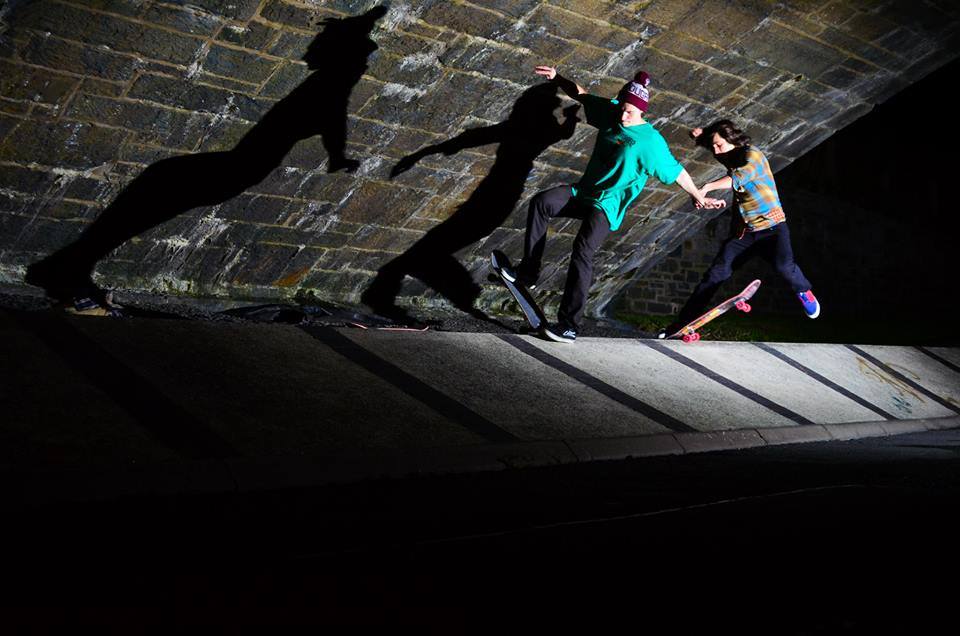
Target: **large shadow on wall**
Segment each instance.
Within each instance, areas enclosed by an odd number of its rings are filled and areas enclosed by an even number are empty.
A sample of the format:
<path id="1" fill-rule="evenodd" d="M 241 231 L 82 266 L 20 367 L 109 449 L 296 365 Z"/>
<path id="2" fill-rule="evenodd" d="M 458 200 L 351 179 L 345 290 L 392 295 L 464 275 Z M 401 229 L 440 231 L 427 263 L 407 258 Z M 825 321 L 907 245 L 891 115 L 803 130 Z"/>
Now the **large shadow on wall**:
<path id="1" fill-rule="evenodd" d="M 425 157 L 437 154 L 450 156 L 464 149 L 499 143 L 494 166 L 469 197 L 451 216 L 429 231 L 404 253 L 384 265 L 373 282 L 362 294 L 362 301 L 379 315 L 408 322 L 411 318 L 396 303 L 404 278 L 411 275 L 450 301 L 459 309 L 477 318 L 491 320 L 488 316 L 473 306 L 482 289 L 455 256 L 457 252 L 482 240 L 503 224 L 521 198 L 535 159 L 550 146 L 573 135 L 577 121 L 578 103 L 563 110 L 563 121 L 558 121 L 554 113 L 562 103 L 554 84 L 543 83 L 526 90 L 515 103 L 507 120 L 489 127 L 471 129 L 445 142 L 424 148 L 402 159 L 392 170 L 392 177 L 404 172 Z"/>
<path id="2" fill-rule="evenodd" d="M 165 159 L 150 165 L 130 183 L 76 241 L 27 268 L 26 282 L 42 287 L 53 297 L 63 299 L 88 295 L 103 300 L 91 277 L 95 264 L 126 241 L 193 208 L 223 203 L 262 181 L 275 169 L 298 141 L 320 134 L 328 156 L 328 172 L 357 170 L 359 163 L 345 155 L 348 99 L 353 88 L 367 68 L 367 57 L 378 48 L 369 36 L 375 24 L 388 10 L 381 5 L 358 17 L 325 20 L 323 29 L 312 41 L 303 59 L 312 73 L 286 97 L 277 102 L 247 134 L 229 151 L 192 154 Z"/>

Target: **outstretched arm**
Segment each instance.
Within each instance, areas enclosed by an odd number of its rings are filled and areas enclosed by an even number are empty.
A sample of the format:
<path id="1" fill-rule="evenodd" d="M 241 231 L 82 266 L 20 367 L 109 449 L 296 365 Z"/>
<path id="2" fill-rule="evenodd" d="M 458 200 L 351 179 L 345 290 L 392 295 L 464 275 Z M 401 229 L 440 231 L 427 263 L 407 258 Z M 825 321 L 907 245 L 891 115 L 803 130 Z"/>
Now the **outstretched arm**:
<path id="1" fill-rule="evenodd" d="M 576 99 L 579 95 L 586 94 L 586 90 L 571 80 L 565 78 L 558 74 L 556 68 L 548 66 L 536 66 L 535 73 L 544 77 L 551 81 L 555 81 L 561 89 L 571 98 Z"/>
<path id="2" fill-rule="evenodd" d="M 728 190 L 732 188 L 732 178 L 729 176 L 725 176 L 717 180 L 706 184 L 701 188 L 701 192 L 705 195 L 711 191 L 720 190 Z"/>
<path id="3" fill-rule="evenodd" d="M 706 187 L 702 190 L 697 188 L 689 174 L 684 168 L 677 178 L 676 183 L 685 191 L 690 195 L 696 208 L 708 208 L 712 209 L 725 207 L 726 203 L 722 200 L 704 197 L 707 191 Z"/>
<path id="4" fill-rule="evenodd" d="M 477 147 L 501 142 L 507 130 L 505 123 L 501 123 L 481 128 L 468 129 L 456 137 L 441 143 L 426 147 L 410 155 L 403 157 L 392 169 L 390 175 L 391 179 L 408 170 L 423 158 L 435 154 L 441 154 L 449 156 L 467 148 Z"/>

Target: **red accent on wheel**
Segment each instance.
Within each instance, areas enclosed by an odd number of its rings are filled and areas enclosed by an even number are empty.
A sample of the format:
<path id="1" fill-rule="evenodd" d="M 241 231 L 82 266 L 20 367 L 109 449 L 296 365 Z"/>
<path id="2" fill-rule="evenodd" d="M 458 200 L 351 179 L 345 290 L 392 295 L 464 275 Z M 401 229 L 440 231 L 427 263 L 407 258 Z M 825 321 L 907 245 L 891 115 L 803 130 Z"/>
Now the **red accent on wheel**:
<path id="1" fill-rule="evenodd" d="M 689 343 L 695 341 L 695 336 L 699 335 L 694 333 L 695 334 L 684 334 L 682 338 L 683 342 L 685 343 Z"/>
<path id="2" fill-rule="evenodd" d="M 746 303 L 744 301 L 740 300 L 735 303 L 735 307 L 736 309 L 741 311 L 745 311 L 744 307 L 745 307 Z"/>
<path id="3" fill-rule="evenodd" d="M 752 309 L 751 305 L 745 302 L 742 310 L 746 313 L 749 313 Z"/>
<path id="4" fill-rule="evenodd" d="M 699 333 L 695 333 L 693 334 L 694 338 L 693 338 L 695 342 L 700 340 L 701 339 L 701 335 Z"/>

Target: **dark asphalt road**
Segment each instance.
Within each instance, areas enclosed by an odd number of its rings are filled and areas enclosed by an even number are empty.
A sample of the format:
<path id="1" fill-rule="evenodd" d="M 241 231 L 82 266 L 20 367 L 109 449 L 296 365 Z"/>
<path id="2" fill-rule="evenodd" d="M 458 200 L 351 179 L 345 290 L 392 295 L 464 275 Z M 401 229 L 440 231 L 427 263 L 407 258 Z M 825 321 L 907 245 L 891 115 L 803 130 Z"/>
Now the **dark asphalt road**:
<path id="1" fill-rule="evenodd" d="M 196 622 L 237 627 L 307 622 L 373 627 L 402 624 L 433 633 L 492 631 L 514 633 L 552 624 L 601 626 L 627 616 L 635 628 L 658 626 L 670 633 L 686 633 L 689 627 L 755 629 L 768 633 L 923 633 L 951 613 L 958 523 L 954 514 L 960 492 L 960 430 L 883 438 L 569 466 L 363 483 L 305 490 L 227 496 L 152 498 L 66 506 L 5 507 L 3 616 L 14 625 L 38 627 L 79 622 L 123 625 L 125 629 Z"/>

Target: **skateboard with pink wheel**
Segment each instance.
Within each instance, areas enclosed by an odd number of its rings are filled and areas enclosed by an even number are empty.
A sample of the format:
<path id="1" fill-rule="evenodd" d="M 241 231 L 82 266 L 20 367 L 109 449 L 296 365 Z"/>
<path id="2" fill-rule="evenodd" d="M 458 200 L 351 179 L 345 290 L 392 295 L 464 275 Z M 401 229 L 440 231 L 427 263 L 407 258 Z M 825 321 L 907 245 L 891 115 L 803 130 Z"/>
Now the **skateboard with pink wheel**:
<path id="1" fill-rule="evenodd" d="M 762 282 L 758 279 L 752 282 L 738 294 L 726 300 L 681 328 L 666 338 L 680 338 L 686 343 L 695 342 L 701 339 L 697 330 L 729 310 L 733 308 L 746 313 L 752 310 L 748 301 L 754 295 Z"/>

